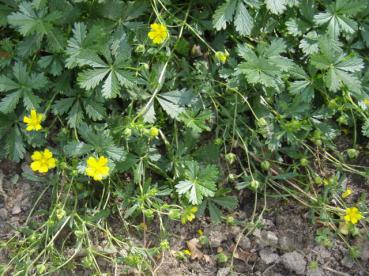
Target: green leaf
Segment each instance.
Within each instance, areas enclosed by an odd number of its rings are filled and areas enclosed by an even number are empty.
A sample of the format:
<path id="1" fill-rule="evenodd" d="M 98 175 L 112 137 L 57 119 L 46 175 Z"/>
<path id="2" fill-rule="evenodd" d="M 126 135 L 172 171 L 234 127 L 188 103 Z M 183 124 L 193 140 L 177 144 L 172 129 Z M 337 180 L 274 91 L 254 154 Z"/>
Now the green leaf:
<path id="1" fill-rule="evenodd" d="M 219 30 L 226 29 L 227 25 L 227 23 L 231 22 L 236 9 L 237 0 L 228 0 L 218 7 L 213 16 L 213 25 L 215 29 L 219 31 Z"/>
<path id="2" fill-rule="evenodd" d="M 105 77 L 109 72 L 109 69 L 103 68 L 105 69 L 89 69 L 82 72 L 78 75 L 78 82 L 81 87 L 87 90 L 89 90 L 95 88 Z"/>
<path id="3" fill-rule="evenodd" d="M 204 197 L 210 197 L 214 196 L 216 190 L 216 186 L 215 182 L 218 176 L 218 172 L 217 168 L 213 165 L 209 165 L 204 168 L 200 168 L 199 164 L 195 161 L 187 161 L 185 165 L 187 169 L 185 175 L 187 179 L 181 181 L 175 186 L 177 191 L 181 195 L 186 194 L 191 204 L 196 205 L 201 204 Z"/>
<path id="4" fill-rule="evenodd" d="M 19 32 L 24 36 L 30 35 L 36 33 L 42 33 L 42 34 L 46 33 L 45 25 L 43 23 L 43 17 L 38 15 L 38 13 L 34 11 L 32 7 L 30 2 L 22 2 L 19 6 L 19 12 L 15 12 L 8 16 L 8 20 L 9 24 L 18 27 Z"/>
<path id="5" fill-rule="evenodd" d="M 21 92 L 17 91 L 18 92 L 14 92 L 7 95 L 1 100 L 0 105 L 0 112 L 4 113 L 6 114 L 11 112 L 14 111 L 15 108 L 19 101 L 21 96 Z"/>
<path id="6" fill-rule="evenodd" d="M 13 161 L 18 162 L 23 158 L 26 151 L 23 141 L 21 133 L 18 127 L 17 126 L 13 126 L 7 140 L 7 149 L 9 156 Z"/>
<path id="7" fill-rule="evenodd" d="M 182 112 L 179 116 L 179 120 L 183 122 L 188 128 L 192 129 L 192 131 L 196 133 L 200 133 L 204 131 L 210 131 L 210 127 L 208 125 L 208 121 L 210 121 L 212 117 L 212 113 L 210 110 L 206 109 L 207 110 L 203 110 L 199 113 L 194 112 L 189 110 L 185 112 Z"/>
<path id="8" fill-rule="evenodd" d="M 235 19 L 234 23 L 236 30 L 240 35 L 244 35 L 245 36 L 250 34 L 253 27 L 253 19 L 249 13 L 245 5 L 244 5 L 241 0 L 238 4 L 237 9 L 235 16 Z"/>
<path id="9" fill-rule="evenodd" d="M 265 0 L 265 3 L 268 10 L 272 13 L 278 15 L 283 14 L 284 12 L 287 8 L 287 1 L 285 0 Z"/>
<path id="10" fill-rule="evenodd" d="M 66 67 L 70 69 L 75 67 L 79 65 L 79 57 L 83 50 L 83 43 L 86 38 L 87 33 L 86 29 L 86 25 L 83 23 L 75 23 L 73 27 L 73 37 L 68 40 L 68 46 L 66 50 L 67 57 L 65 61 L 66 63 Z"/>

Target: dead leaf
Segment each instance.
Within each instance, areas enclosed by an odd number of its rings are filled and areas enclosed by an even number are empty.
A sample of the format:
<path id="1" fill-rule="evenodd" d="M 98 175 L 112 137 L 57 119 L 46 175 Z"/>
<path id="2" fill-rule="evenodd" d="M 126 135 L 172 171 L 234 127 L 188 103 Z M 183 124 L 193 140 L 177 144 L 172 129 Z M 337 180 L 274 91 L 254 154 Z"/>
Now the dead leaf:
<path id="1" fill-rule="evenodd" d="M 235 258 L 243 261 L 246 263 L 251 262 L 255 262 L 257 258 L 256 254 L 242 249 L 238 247 L 237 248 L 233 255 L 234 257 Z M 230 251 L 234 252 L 234 244 L 230 249 Z"/>
<path id="2" fill-rule="evenodd" d="M 190 250 L 191 254 L 191 258 L 192 260 L 197 259 L 201 260 L 202 259 L 204 255 L 199 249 L 200 245 L 199 244 L 199 240 L 196 238 L 191 239 L 191 240 L 186 242 L 189 250 Z"/>

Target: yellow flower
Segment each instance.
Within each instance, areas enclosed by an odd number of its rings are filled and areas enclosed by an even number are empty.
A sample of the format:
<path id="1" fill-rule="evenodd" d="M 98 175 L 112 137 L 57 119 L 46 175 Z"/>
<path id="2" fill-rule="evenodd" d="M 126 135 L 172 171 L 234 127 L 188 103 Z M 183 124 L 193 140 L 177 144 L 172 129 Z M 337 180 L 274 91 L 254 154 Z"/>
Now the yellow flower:
<path id="1" fill-rule="evenodd" d="M 347 188 L 345 192 L 343 192 L 341 196 L 345 199 L 346 198 L 352 194 L 352 190 L 349 188 Z"/>
<path id="2" fill-rule="evenodd" d="M 47 149 L 46 148 L 43 152 L 41 151 L 35 151 L 31 157 L 33 161 L 31 164 L 31 169 L 36 172 L 45 173 L 49 171 L 49 169 L 53 169 L 56 165 L 56 161 L 51 151 Z"/>
<path id="3" fill-rule="evenodd" d="M 159 129 L 155 127 L 152 127 L 149 131 L 149 135 L 152 137 L 157 137 L 159 133 Z"/>
<path id="4" fill-rule="evenodd" d="M 198 210 L 197 207 L 194 206 L 190 206 L 186 208 L 183 213 L 181 219 L 182 224 L 184 224 L 188 221 L 191 222 L 194 218 L 195 220 L 195 214 L 197 211 Z"/>
<path id="5" fill-rule="evenodd" d="M 154 44 L 162 44 L 167 38 L 169 34 L 166 26 L 162 24 L 154 23 L 150 25 L 151 29 L 152 30 L 148 33 L 148 37 L 152 40 Z"/>
<path id="6" fill-rule="evenodd" d="M 106 157 L 102 156 L 98 158 L 93 157 L 89 157 L 87 160 L 87 167 L 85 171 L 88 176 L 92 177 L 95 181 L 100 181 L 107 176 L 108 176 L 110 168 L 108 166 L 108 160 Z"/>
<path id="7" fill-rule="evenodd" d="M 185 255 L 191 256 L 191 251 L 187 249 L 184 249 L 183 252 Z"/>
<path id="8" fill-rule="evenodd" d="M 368 108 L 369 106 L 369 99 L 364 99 L 363 102 Z"/>
<path id="9" fill-rule="evenodd" d="M 215 54 L 216 59 L 223 64 L 225 64 L 229 56 L 229 54 L 225 49 L 225 52 L 219 51 L 218 50 Z"/>
<path id="10" fill-rule="evenodd" d="M 27 126 L 26 130 L 29 131 L 34 131 L 32 130 L 38 131 L 42 128 L 41 123 L 43 116 L 42 114 L 37 114 L 36 110 L 32 109 L 29 117 L 25 116 L 24 115 L 23 122 L 27 124 Z"/>
<path id="11" fill-rule="evenodd" d="M 360 211 L 355 207 L 351 207 L 353 208 L 348 208 L 345 210 L 346 214 L 344 217 L 344 220 L 353 224 L 357 224 L 359 220 L 363 217 Z"/>

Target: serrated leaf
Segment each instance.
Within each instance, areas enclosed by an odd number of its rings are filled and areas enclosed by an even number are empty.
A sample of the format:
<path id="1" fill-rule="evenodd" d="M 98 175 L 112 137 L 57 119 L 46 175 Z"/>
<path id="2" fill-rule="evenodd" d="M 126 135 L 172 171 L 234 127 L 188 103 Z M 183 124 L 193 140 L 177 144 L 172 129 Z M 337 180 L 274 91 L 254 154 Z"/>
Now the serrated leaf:
<path id="1" fill-rule="evenodd" d="M 14 92 L 7 95 L 1 100 L 0 105 L 0 112 L 4 113 L 6 114 L 11 112 L 14 111 L 15 108 L 19 101 L 21 97 L 21 92 L 17 91 L 18 92 Z"/>
<path id="2" fill-rule="evenodd" d="M 82 156 L 90 152 L 94 148 L 90 145 L 86 144 L 83 142 L 71 141 L 73 142 L 69 142 L 66 146 L 65 144 L 64 148 L 63 148 L 66 155 L 70 157 L 77 157 Z"/>
<path id="3" fill-rule="evenodd" d="M 23 158 L 26 151 L 23 141 L 21 133 L 18 127 L 14 126 L 11 130 L 7 140 L 7 148 L 8 154 L 12 161 L 18 162 Z"/>
<path id="4" fill-rule="evenodd" d="M 213 25 L 215 29 L 219 31 L 219 30 L 226 29 L 227 25 L 227 23 L 231 22 L 236 9 L 237 0 L 228 0 L 218 7 L 213 16 Z"/>
<path id="5" fill-rule="evenodd" d="M 95 88 L 105 77 L 109 72 L 109 69 L 103 68 L 105 69 L 88 69 L 82 72 L 78 75 L 78 82 L 81 88 L 88 90 Z"/>
<path id="6" fill-rule="evenodd" d="M 272 13 L 278 15 L 282 14 L 287 8 L 287 1 L 285 0 L 265 0 L 265 3 L 268 10 Z"/>
<path id="7" fill-rule="evenodd" d="M 216 186 L 215 182 L 218 176 L 218 171 L 216 167 L 212 165 L 208 165 L 206 168 L 201 168 L 196 161 L 189 161 L 185 163 L 187 169 L 186 174 L 187 179 L 181 181 L 175 186 L 177 191 L 181 195 L 186 194 L 191 204 L 196 205 L 201 204 L 204 197 L 213 197 L 216 190 Z"/>
<path id="8" fill-rule="evenodd" d="M 249 13 L 245 5 L 244 5 L 241 0 L 238 4 L 235 16 L 234 24 L 237 32 L 241 35 L 248 35 L 250 34 L 253 27 L 253 19 Z"/>

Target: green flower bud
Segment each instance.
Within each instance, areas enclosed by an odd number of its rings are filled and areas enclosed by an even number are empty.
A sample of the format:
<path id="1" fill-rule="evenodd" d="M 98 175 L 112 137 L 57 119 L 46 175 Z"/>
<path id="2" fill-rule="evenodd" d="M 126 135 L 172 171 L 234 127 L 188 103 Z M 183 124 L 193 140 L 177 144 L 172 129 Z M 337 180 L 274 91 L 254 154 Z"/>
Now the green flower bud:
<path id="1" fill-rule="evenodd" d="M 66 215 L 66 211 L 62 208 L 58 208 L 56 211 L 56 216 L 58 220 L 61 220 Z"/>
<path id="2" fill-rule="evenodd" d="M 180 219 L 181 215 L 179 210 L 177 209 L 171 209 L 168 214 L 168 217 L 173 220 L 177 220 Z"/>
<path id="3" fill-rule="evenodd" d="M 234 163 L 236 159 L 236 155 L 233 153 L 229 153 L 225 155 L 225 157 L 226 161 L 230 164 L 233 164 Z"/>
<path id="4" fill-rule="evenodd" d="M 164 239 L 166 240 L 161 241 L 160 244 L 160 248 L 163 250 L 168 250 L 170 249 L 170 245 L 168 241 L 169 240 Z"/>
<path id="5" fill-rule="evenodd" d="M 152 127 L 149 131 L 149 135 L 154 138 L 158 136 L 159 134 L 159 129 L 155 127 Z"/>
<path id="6" fill-rule="evenodd" d="M 145 45 L 144 44 L 140 44 L 135 48 L 135 52 L 138 53 L 144 53 L 145 51 Z"/>
<path id="7" fill-rule="evenodd" d="M 151 219 L 154 217 L 154 213 L 153 210 L 149 209 L 145 209 L 142 211 L 144 215 L 146 218 Z"/>
<path id="8" fill-rule="evenodd" d="M 42 274 L 46 272 L 46 265 L 44 264 L 40 264 L 36 266 L 36 269 L 39 274 Z"/>
<path id="9" fill-rule="evenodd" d="M 254 179 L 250 182 L 250 186 L 253 190 L 257 190 L 258 189 L 260 185 L 259 181 L 258 181 Z"/>
<path id="10" fill-rule="evenodd" d="M 226 255 L 222 252 L 221 252 L 216 255 L 216 259 L 218 263 L 223 264 L 227 262 L 228 260 L 228 256 Z"/>
<path id="11" fill-rule="evenodd" d="M 209 240 L 207 236 L 203 235 L 198 238 L 199 242 L 202 246 L 208 245 L 209 244 Z"/>
<path id="12" fill-rule="evenodd" d="M 125 128 L 123 132 L 124 136 L 126 136 L 128 139 L 132 134 L 132 129 L 130 128 Z"/>
<path id="13" fill-rule="evenodd" d="M 265 160 L 261 162 L 261 166 L 262 170 L 266 170 L 265 171 L 269 170 L 270 166 L 270 162 L 266 160 Z"/>
<path id="14" fill-rule="evenodd" d="M 349 150 L 348 148 L 347 153 L 350 159 L 354 159 L 358 157 L 359 153 L 359 151 L 353 148 L 350 149 Z"/>
<path id="15" fill-rule="evenodd" d="M 305 166 L 304 167 L 308 165 L 309 163 L 308 159 L 304 157 L 300 159 L 300 162 L 301 166 Z"/>
<path id="16" fill-rule="evenodd" d="M 323 183 L 323 179 L 319 176 L 316 176 L 314 179 L 315 184 L 320 185 Z"/>

